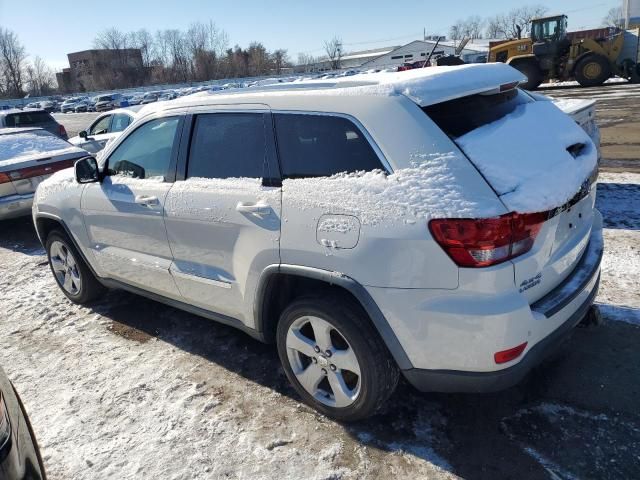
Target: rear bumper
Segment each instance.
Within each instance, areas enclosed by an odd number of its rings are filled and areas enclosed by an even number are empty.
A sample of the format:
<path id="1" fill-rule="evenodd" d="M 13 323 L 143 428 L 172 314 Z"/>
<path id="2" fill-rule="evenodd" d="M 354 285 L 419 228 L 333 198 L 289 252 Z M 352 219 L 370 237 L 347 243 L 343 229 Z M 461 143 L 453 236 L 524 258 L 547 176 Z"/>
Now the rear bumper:
<path id="1" fill-rule="evenodd" d="M 31 214 L 34 193 L 18 195 L 12 195 L 4 197 L 0 197 L 0 220 L 4 220 L 23 216 L 27 216 Z"/>
<path id="2" fill-rule="evenodd" d="M 501 390 L 517 384 L 535 367 L 558 348 L 571 333 L 573 329 L 584 317 L 593 303 L 598 291 L 600 276 L 600 266 L 603 253 L 602 229 L 595 229 L 592 234 L 588 245 L 580 261 L 570 276 L 554 290 L 531 306 L 532 314 L 543 321 L 553 321 L 557 318 L 564 318 L 563 322 L 551 332 L 528 349 L 525 354 L 516 364 L 500 370 L 480 372 L 448 370 L 433 370 L 416 368 L 402 371 L 406 378 L 413 386 L 422 391 L 453 392 L 488 392 Z"/>

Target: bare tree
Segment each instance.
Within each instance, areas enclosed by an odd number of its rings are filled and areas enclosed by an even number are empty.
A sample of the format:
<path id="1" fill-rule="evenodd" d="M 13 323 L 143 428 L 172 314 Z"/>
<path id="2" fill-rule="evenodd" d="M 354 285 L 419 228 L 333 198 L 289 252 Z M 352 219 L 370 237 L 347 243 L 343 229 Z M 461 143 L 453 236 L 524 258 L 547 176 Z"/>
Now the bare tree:
<path id="1" fill-rule="evenodd" d="M 313 71 L 315 65 L 316 65 L 317 61 L 316 57 L 309 54 L 303 53 L 298 53 L 297 66 L 303 70 L 304 72 L 308 72 Z"/>
<path id="2" fill-rule="evenodd" d="M 625 24 L 625 15 L 622 6 L 618 6 L 610 9 L 607 14 L 602 21 L 604 26 L 615 27 L 620 28 L 624 28 Z"/>
<path id="3" fill-rule="evenodd" d="M 487 19 L 486 24 L 485 37 L 487 38 L 494 39 L 504 37 L 506 36 L 506 32 L 503 29 L 503 23 L 500 15 L 496 15 Z"/>
<path id="4" fill-rule="evenodd" d="M 529 35 L 531 30 L 531 22 L 534 18 L 542 16 L 549 10 L 544 5 L 530 5 L 516 8 L 505 14 L 500 14 L 488 19 L 487 24 L 487 31 L 486 33 L 489 38 L 519 38 Z"/>
<path id="5" fill-rule="evenodd" d="M 469 38 L 472 40 L 478 39 L 482 37 L 482 32 L 484 21 L 480 16 L 476 15 L 467 18 L 463 23 L 464 27 L 463 33 L 464 37 Z"/>
<path id="6" fill-rule="evenodd" d="M 289 62 L 288 61 L 288 57 L 287 50 L 283 49 L 277 49 L 271 55 L 275 72 L 278 76 L 281 72 L 283 67 L 287 66 Z"/>
<path id="7" fill-rule="evenodd" d="M 41 57 L 36 56 L 32 64 L 27 64 L 25 70 L 29 92 L 33 95 L 38 96 L 50 94 L 55 87 L 55 77 L 50 67 L 45 63 Z"/>
<path id="8" fill-rule="evenodd" d="M 335 70 L 340 68 L 342 56 L 342 41 L 340 37 L 335 36 L 330 40 L 324 42 L 324 49 L 327 56 L 329 60 L 331 68 Z"/>
<path id="9" fill-rule="evenodd" d="M 101 49 L 123 50 L 130 47 L 130 35 L 127 34 L 115 28 L 110 28 L 99 33 L 94 40 L 94 48 Z"/>
<path id="10" fill-rule="evenodd" d="M 23 87 L 23 75 L 25 66 L 26 54 L 25 50 L 15 33 L 7 29 L 0 28 L 0 65 L 1 69 L 0 76 L 0 81 L 4 94 L 10 97 L 15 96 L 21 96 L 24 94 Z"/>
<path id="11" fill-rule="evenodd" d="M 147 29 L 141 29 L 137 31 L 129 33 L 129 43 L 132 48 L 140 49 L 144 68 L 151 65 L 153 58 L 153 37 Z"/>
<path id="12" fill-rule="evenodd" d="M 454 41 L 454 45 L 456 45 L 458 41 L 462 39 L 463 37 L 463 33 L 464 27 L 461 20 L 459 20 L 451 26 L 449 30 L 449 37 Z"/>

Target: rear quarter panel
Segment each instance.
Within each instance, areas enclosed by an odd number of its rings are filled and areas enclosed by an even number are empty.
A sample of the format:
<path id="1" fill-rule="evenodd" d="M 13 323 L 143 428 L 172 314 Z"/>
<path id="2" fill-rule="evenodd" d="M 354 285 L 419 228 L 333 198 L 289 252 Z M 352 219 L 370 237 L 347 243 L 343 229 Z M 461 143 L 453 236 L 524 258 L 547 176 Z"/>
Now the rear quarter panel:
<path id="1" fill-rule="evenodd" d="M 454 289 L 458 287 L 458 268 L 431 237 L 427 222 L 432 218 L 493 216 L 506 213 L 505 208 L 477 171 L 457 148 L 424 113 L 419 107 L 402 95 L 385 97 L 342 97 L 340 107 L 328 105 L 324 111 L 340 113 L 354 117 L 368 133 L 393 172 L 386 177 L 373 175 L 350 179 L 330 177 L 307 179 L 288 179 L 283 182 L 283 197 L 281 259 L 284 264 L 304 265 L 343 273 L 368 286 L 403 288 L 435 288 Z M 322 215 L 347 216 L 357 218 L 354 228 L 359 228 L 357 243 L 353 248 L 335 248 L 320 242 L 319 222 Z M 351 238 L 355 232 L 348 231 Z"/>

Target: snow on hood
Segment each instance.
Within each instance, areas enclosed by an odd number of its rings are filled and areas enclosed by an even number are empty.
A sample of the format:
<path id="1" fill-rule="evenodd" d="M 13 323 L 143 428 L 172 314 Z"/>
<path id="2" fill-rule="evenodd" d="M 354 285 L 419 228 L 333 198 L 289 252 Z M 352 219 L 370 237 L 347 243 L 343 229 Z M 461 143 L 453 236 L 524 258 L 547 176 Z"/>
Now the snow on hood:
<path id="1" fill-rule="evenodd" d="M 592 141 L 582 128 L 550 102 L 533 102 L 518 106 L 512 113 L 494 122 L 476 129 L 456 139 L 457 143 L 496 191 L 509 210 L 523 213 L 545 211 L 562 205 L 572 198 L 597 165 L 597 150 Z M 577 143 L 585 145 L 579 156 L 574 158 L 566 149 Z"/>

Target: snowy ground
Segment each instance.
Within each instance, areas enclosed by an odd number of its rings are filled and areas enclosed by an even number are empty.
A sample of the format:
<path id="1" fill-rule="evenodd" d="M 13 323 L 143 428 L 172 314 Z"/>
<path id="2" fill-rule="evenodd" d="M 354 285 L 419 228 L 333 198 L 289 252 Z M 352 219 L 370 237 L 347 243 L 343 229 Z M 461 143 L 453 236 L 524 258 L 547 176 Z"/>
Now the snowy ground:
<path id="1" fill-rule="evenodd" d="M 639 392 L 640 297 L 637 284 L 640 271 L 640 174 L 607 172 L 600 175 L 598 207 L 604 214 L 606 248 L 599 301 L 606 319 L 603 326 L 577 329 L 562 351 L 515 388 L 492 395 L 426 395 L 402 384 L 382 415 L 355 425 L 340 425 L 300 404 L 278 364 L 276 351 L 234 330 L 130 294 L 113 291 L 91 309 L 71 305 L 57 288 L 28 219 L 3 223 L 0 233 L 0 290 L 4 296 L 0 316 L 0 361 L 23 397 L 38 436 L 50 479 L 164 478 L 169 479 L 265 479 L 456 478 L 640 478 L 640 431 Z"/>

